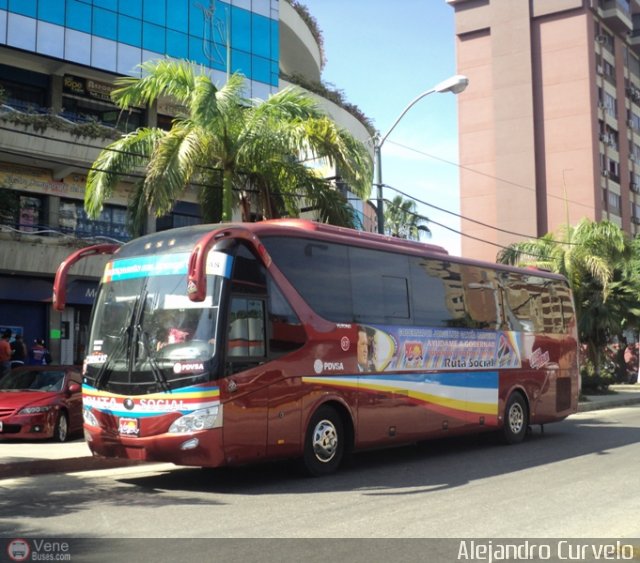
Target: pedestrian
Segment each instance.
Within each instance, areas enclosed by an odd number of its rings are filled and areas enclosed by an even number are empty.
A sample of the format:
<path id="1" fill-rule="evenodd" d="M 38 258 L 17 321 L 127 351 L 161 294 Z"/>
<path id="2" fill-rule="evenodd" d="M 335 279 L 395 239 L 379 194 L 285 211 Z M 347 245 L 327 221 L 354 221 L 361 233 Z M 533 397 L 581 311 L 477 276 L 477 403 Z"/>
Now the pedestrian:
<path id="1" fill-rule="evenodd" d="M 13 342 L 11 342 L 12 356 L 11 361 L 12 367 L 19 365 L 24 365 L 28 360 L 28 354 L 27 347 L 25 343 L 21 334 L 16 334 Z"/>
<path id="2" fill-rule="evenodd" d="M 43 339 L 35 339 L 34 344 L 31 350 L 31 363 L 37 365 L 46 365 L 50 363 L 51 359 L 50 353 L 46 347 Z"/>
<path id="3" fill-rule="evenodd" d="M 10 341 L 12 335 L 12 331 L 9 329 L 5 329 L 0 339 L 0 377 L 4 376 L 10 371 L 11 367 L 11 358 L 12 352 L 11 348 Z"/>

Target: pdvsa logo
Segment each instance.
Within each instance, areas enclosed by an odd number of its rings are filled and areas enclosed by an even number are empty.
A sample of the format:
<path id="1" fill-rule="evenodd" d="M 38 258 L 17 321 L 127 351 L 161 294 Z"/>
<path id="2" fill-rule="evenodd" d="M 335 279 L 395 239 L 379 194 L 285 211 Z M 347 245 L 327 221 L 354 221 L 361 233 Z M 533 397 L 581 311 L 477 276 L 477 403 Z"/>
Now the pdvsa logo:
<path id="1" fill-rule="evenodd" d="M 27 540 L 21 539 L 15 539 L 8 543 L 7 549 L 7 553 L 9 557 L 12 561 L 20 562 L 25 561 L 29 559 L 31 553 L 31 549 L 29 544 Z"/>
<path id="2" fill-rule="evenodd" d="M 314 370 L 316 374 L 320 374 L 324 371 L 344 371 L 344 367 L 342 362 L 324 362 L 320 359 L 316 359 L 314 363 Z"/>
<path id="3" fill-rule="evenodd" d="M 173 369 L 174 373 L 178 374 L 185 373 L 199 373 L 204 371 L 204 364 L 201 362 L 178 362 L 174 364 Z"/>

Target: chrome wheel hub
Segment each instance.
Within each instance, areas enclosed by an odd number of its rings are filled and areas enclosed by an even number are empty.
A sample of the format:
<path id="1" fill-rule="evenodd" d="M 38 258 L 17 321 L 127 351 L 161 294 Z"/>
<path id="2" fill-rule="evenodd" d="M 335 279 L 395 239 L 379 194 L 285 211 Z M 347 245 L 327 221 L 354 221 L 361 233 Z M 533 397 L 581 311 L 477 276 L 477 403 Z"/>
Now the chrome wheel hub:
<path id="1" fill-rule="evenodd" d="M 316 426 L 313 433 L 312 442 L 314 452 L 317 459 L 324 463 L 331 461 L 336 454 L 338 445 L 338 435 L 335 427 L 331 421 L 327 420 L 321 420 Z"/>

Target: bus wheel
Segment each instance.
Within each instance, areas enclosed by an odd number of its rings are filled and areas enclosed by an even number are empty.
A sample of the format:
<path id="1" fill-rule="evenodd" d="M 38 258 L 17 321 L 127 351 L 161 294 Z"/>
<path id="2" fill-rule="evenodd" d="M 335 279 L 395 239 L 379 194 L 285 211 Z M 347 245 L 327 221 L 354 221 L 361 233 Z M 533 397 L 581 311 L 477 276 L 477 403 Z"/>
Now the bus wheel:
<path id="1" fill-rule="evenodd" d="M 65 442 L 68 437 L 68 421 L 66 413 L 64 411 L 60 411 L 54 428 L 53 439 L 57 442 Z"/>
<path id="2" fill-rule="evenodd" d="M 507 444 L 514 444 L 522 442 L 526 434 L 528 426 L 528 410 L 526 402 L 523 396 L 520 392 L 513 392 L 510 396 L 507 402 L 504 418 L 503 435 Z"/>
<path id="3" fill-rule="evenodd" d="M 339 466 L 343 456 L 345 435 L 343 429 L 343 423 L 341 417 L 333 407 L 323 406 L 318 409 L 311 418 L 306 434 L 304 448 L 304 466 L 308 474 L 315 476 L 327 475 L 335 471 Z"/>

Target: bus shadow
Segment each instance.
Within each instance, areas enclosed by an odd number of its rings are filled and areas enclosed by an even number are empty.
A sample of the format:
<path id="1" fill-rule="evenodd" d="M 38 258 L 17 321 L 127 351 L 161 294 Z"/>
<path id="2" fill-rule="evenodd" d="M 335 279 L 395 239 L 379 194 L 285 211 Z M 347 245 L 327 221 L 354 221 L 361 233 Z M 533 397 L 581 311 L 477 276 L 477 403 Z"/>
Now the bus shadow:
<path id="1" fill-rule="evenodd" d="M 420 494 L 463 486 L 474 481 L 542 466 L 588 455 L 606 455 L 613 450 L 638 442 L 638 429 L 634 427 L 623 427 L 605 423 L 595 418 L 580 418 L 546 426 L 543 434 L 535 427 L 522 445 L 504 446 L 496 434 L 483 434 L 434 440 L 413 445 L 357 453 L 338 473 L 325 478 L 305 478 L 296 461 L 267 463 L 231 468 L 207 469 L 179 468 L 153 475 L 119 479 L 123 483 L 156 490 L 204 492 L 252 495 L 352 491 L 360 491 L 366 495 L 397 495 Z"/>

